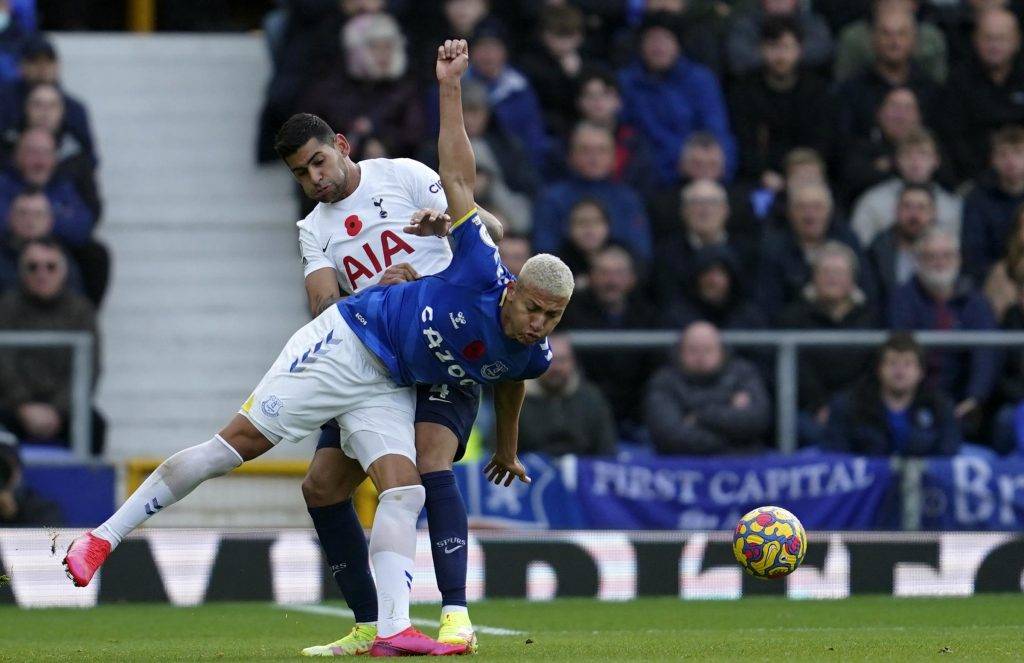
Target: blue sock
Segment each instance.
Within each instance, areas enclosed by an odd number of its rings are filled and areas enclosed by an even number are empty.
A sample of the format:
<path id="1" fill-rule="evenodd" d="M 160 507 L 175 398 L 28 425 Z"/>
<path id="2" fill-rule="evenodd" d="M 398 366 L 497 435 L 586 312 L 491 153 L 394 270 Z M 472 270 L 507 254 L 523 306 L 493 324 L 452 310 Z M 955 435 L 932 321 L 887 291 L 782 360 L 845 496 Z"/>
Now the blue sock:
<path id="1" fill-rule="evenodd" d="M 349 607 L 354 614 L 357 623 L 377 622 L 377 595 L 369 564 L 368 546 L 364 531 L 350 499 L 332 505 L 308 508 L 327 560 L 336 582 Z"/>
<path id="2" fill-rule="evenodd" d="M 426 506 L 433 561 L 438 587 L 442 595 L 442 605 L 466 606 L 466 584 L 468 553 L 467 549 L 468 527 L 466 510 L 453 473 L 450 469 L 421 475 L 426 494 Z"/>

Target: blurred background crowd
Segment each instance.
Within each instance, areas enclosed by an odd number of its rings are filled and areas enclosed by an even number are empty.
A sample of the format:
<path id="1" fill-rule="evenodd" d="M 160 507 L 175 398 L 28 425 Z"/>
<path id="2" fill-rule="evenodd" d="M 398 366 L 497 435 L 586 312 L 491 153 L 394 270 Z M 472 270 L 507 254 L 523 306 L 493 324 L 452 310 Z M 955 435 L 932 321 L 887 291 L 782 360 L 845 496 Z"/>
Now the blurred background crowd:
<path id="1" fill-rule="evenodd" d="M 908 330 L 1024 330 L 1024 57 L 1021 52 L 1022 4 L 1014 0 L 720 0 L 286 0 L 241 4 L 217 0 L 197 13 L 174 1 L 159 3 L 164 29 L 204 30 L 262 29 L 273 65 L 255 139 L 255 159 L 276 168 L 271 138 L 279 125 L 295 111 L 320 114 L 352 143 L 355 159 L 413 156 L 436 169 L 437 92 L 432 69 L 439 35 L 469 39 L 472 64 L 463 88 L 466 126 L 477 156 L 477 200 L 507 226 L 500 252 L 513 271 L 533 252 L 555 252 L 573 267 L 578 287 L 560 330 L 681 330 L 672 351 L 575 349 L 564 332 L 553 338 L 556 361 L 548 373 L 530 385 L 521 428 L 521 448 L 553 454 L 609 454 L 621 450 L 659 454 L 753 453 L 773 448 L 775 371 L 770 351 L 727 348 L 720 333 L 733 330 L 891 330 L 883 347 L 803 350 L 799 357 L 799 445 L 869 454 L 953 455 L 967 442 L 1000 454 L 1024 454 L 1024 354 L 1019 347 L 920 348 Z M 60 55 L 39 29 L 102 29 L 112 20 L 97 1 L 63 13 L 42 0 L 0 0 L 0 330 L 83 330 L 94 334 L 110 271 L 110 253 L 92 235 L 104 212 L 94 177 L 99 161 L 85 106 L 61 85 Z M 67 438 L 70 351 L 0 349 L 0 426 L 26 444 Z M 93 452 L 102 452 L 104 419 L 93 414 Z M 311 205 L 297 194 L 296 219 Z"/>

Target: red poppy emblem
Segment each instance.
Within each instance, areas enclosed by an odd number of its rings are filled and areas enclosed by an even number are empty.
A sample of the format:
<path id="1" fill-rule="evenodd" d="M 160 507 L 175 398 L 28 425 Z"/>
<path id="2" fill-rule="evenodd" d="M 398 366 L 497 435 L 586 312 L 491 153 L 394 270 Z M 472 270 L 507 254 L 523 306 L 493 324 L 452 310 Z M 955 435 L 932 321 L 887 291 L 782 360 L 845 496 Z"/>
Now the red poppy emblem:
<path id="1" fill-rule="evenodd" d="M 345 219 L 344 224 L 347 234 L 351 237 L 357 236 L 362 228 L 362 220 L 356 215 L 351 215 Z"/>
<path id="2" fill-rule="evenodd" d="M 468 359 L 474 361 L 478 360 L 484 355 L 486 348 L 483 342 L 479 340 L 474 340 L 466 346 L 462 351 L 463 356 Z"/>

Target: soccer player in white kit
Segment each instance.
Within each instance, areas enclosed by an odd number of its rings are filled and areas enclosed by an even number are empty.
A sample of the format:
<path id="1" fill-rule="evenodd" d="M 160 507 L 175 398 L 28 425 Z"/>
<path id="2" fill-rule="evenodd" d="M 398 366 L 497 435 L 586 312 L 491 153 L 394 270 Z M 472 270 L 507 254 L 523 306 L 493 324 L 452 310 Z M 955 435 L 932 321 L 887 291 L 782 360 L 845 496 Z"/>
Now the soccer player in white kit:
<path id="1" fill-rule="evenodd" d="M 296 224 L 311 313 L 315 316 L 345 295 L 352 295 L 379 284 L 388 285 L 438 273 L 451 263 L 452 253 L 447 239 L 402 233 L 413 214 L 420 210 L 444 211 L 448 205 L 439 175 L 427 166 L 411 159 L 374 159 L 353 163 L 346 139 L 315 115 L 303 113 L 292 116 L 279 130 L 275 147 L 309 198 L 319 201 L 309 215 Z M 469 616 L 465 597 L 468 528 L 466 512 L 451 466 L 463 456 L 479 403 L 479 388 L 421 384 L 417 389 L 415 433 L 417 466 L 424 486 L 431 547 L 442 606 L 439 642 L 464 645 L 476 652 L 476 638 Z M 341 452 L 338 427 L 325 427 L 301 489 L 331 571 L 356 620 L 354 628 L 340 640 L 302 650 L 305 656 L 329 656 L 357 654 L 372 644 L 377 610 L 376 595 L 369 569 L 366 541 L 352 503 L 352 495 L 366 476 L 361 465 Z M 501 239 L 501 224 L 484 211 L 480 215 L 495 243 Z"/>

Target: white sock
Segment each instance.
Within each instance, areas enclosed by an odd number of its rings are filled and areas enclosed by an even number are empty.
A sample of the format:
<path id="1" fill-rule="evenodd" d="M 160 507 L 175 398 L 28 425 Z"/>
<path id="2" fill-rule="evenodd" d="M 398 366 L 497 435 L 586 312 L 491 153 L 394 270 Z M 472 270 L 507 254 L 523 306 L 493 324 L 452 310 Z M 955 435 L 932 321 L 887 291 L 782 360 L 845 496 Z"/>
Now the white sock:
<path id="1" fill-rule="evenodd" d="M 201 483 L 210 478 L 223 475 L 237 467 L 244 461 L 219 435 L 204 443 L 185 449 L 169 457 L 155 470 L 108 520 L 91 532 L 95 535 L 110 542 L 112 547 L 116 547 L 125 536 L 162 509 L 182 499 Z"/>
<path id="2" fill-rule="evenodd" d="M 379 496 L 379 501 L 369 542 L 369 551 L 375 573 L 378 601 L 378 637 L 389 637 L 410 627 L 409 610 L 410 595 L 416 545 L 416 522 L 425 502 L 425 491 L 422 485 L 411 485 L 384 490 Z"/>
<path id="3" fill-rule="evenodd" d="M 457 612 L 468 613 L 468 607 L 459 605 L 442 605 L 442 615 L 450 613 Z"/>

